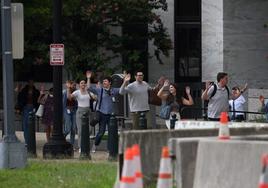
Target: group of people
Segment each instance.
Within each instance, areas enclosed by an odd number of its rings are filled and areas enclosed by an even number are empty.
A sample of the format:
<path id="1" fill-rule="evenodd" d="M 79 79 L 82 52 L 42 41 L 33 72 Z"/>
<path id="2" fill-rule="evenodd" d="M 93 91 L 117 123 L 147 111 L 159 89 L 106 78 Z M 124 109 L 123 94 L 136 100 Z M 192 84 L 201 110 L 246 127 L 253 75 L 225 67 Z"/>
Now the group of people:
<path id="1" fill-rule="evenodd" d="M 95 110 L 98 115 L 99 128 L 92 149 L 93 153 L 99 145 L 107 127 L 110 123 L 111 114 L 115 111 L 115 99 L 117 95 L 121 95 L 128 94 L 128 99 L 130 112 L 130 116 L 132 120 L 132 129 L 140 129 L 139 118 L 141 113 L 145 113 L 148 128 L 152 128 L 148 91 L 155 90 L 155 87 L 151 87 L 148 83 L 143 80 L 144 75 L 142 71 L 135 72 L 135 82 L 129 83 L 131 79 L 131 74 L 125 74 L 120 88 L 112 87 L 112 79 L 108 76 L 103 78 L 100 84 L 91 84 L 93 72 L 87 70 L 85 79 L 80 80 L 78 90 L 75 82 L 70 80 L 66 81 L 66 89 L 63 90 L 63 120 L 64 118 L 63 134 L 66 136 L 70 134 L 70 143 L 75 145 L 75 135 L 76 129 L 78 134 L 78 148 L 80 148 L 81 136 L 81 123 L 82 115 L 86 113 L 91 120 L 92 111 Z M 206 87 L 202 94 L 201 98 L 208 102 L 207 114 L 208 120 L 215 121 L 219 121 L 221 112 L 231 112 L 230 116 L 232 120 L 242 121 L 245 120 L 244 109 L 244 105 L 246 101 L 242 94 L 247 88 L 247 83 L 242 89 L 237 86 L 233 87 L 230 94 L 228 87 L 228 74 L 220 71 L 217 75 L 217 83 L 206 82 Z M 53 126 L 53 88 L 49 89 L 48 93 L 44 93 L 44 89 L 39 90 L 34 87 L 33 80 L 29 80 L 28 84 L 18 93 L 18 105 L 22 112 L 22 123 L 24 131 L 24 136 L 26 144 L 28 143 L 28 119 L 29 113 L 37 109 L 39 104 L 44 105 L 44 112 L 42 118 L 42 123 L 45 124 L 47 140 L 51 139 L 50 138 Z M 180 95 L 176 84 L 165 79 L 157 91 L 157 96 L 161 101 L 162 105 L 168 105 L 170 110 L 170 117 L 175 113 L 177 119 L 180 119 L 180 109 L 182 105 L 193 105 L 194 101 L 191 95 L 190 87 L 185 87 L 184 95 Z M 264 104 L 264 98 L 260 98 L 263 109 L 263 111 L 268 112 L 268 104 Z M 167 127 L 169 124 L 169 117 L 166 121 Z"/>
<path id="2" fill-rule="evenodd" d="M 227 86 L 228 82 L 228 74 L 224 72 L 219 72 L 217 75 L 217 83 L 207 82 L 206 87 L 203 93 L 201 98 L 208 102 L 207 111 L 207 116 L 208 120 L 215 121 L 219 121 L 220 119 L 221 112 L 229 112 L 230 120 L 240 122 L 246 120 L 245 108 L 246 100 L 243 94 L 247 88 L 247 83 L 242 87 L 236 86 L 232 87 L 231 94 Z M 261 106 L 261 112 L 265 113 L 268 122 L 268 103 L 265 104 L 265 100 L 263 96 L 260 96 L 259 99 Z"/>

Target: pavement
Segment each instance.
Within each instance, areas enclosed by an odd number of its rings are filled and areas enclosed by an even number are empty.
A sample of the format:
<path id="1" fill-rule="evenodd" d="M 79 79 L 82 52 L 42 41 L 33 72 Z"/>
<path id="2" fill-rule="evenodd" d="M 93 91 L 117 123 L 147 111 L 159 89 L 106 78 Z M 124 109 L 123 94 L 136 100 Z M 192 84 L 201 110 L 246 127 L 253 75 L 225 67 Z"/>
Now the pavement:
<path id="1" fill-rule="evenodd" d="M 37 159 L 43 159 L 43 147 L 46 142 L 46 136 L 44 132 L 36 132 L 36 145 Z M 98 147 L 95 153 L 90 153 L 92 158 L 92 161 L 101 162 L 107 161 L 109 155 L 107 151 L 104 151 L 101 147 L 102 151 L 98 150 Z M 15 133 L 18 139 L 23 143 L 24 143 L 23 132 L 21 131 L 16 131 L 16 133 Z M 80 154 L 78 150 L 74 150 L 74 158 L 69 160 L 79 160 Z M 2 132 L 0 129 L 0 140 L 2 137 Z M 76 136 L 76 142 L 77 140 L 77 134 Z M 68 138 L 67 136 L 67 140 L 68 142 Z M 103 144 L 105 144 L 104 142 Z"/>

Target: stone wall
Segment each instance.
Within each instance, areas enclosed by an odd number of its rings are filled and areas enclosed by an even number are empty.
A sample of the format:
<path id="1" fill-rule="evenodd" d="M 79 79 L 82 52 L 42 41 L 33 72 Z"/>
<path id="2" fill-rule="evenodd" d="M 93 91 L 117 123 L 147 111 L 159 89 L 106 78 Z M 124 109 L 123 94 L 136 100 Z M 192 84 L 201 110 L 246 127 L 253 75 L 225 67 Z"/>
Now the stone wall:
<path id="1" fill-rule="evenodd" d="M 264 28 L 264 24 L 268 22 L 268 0 L 223 0 L 223 24 L 224 62 L 224 70 L 228 72 L 230 76 L 230 85 L 242 85 L 246 82 L 248 82 L 250 88 L 268 88 L 268 78 L 267 76 L 268 64 L 267 56 L 268 50 L 267 36 L 268 28 Z"/>

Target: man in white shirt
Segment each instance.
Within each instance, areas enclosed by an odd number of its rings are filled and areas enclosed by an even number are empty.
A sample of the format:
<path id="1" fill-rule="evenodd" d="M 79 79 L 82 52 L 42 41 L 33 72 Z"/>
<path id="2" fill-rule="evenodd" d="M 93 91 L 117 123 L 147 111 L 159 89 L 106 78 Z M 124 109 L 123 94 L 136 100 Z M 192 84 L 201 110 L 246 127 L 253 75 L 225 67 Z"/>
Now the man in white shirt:
<path id="1" fill-rule="evenodd" d="M 242 112 L 240 111 L 244 111 L 244 106 L 246 102 L 246 101 L 243 95 L 241 94 L 243 93 L 245 89 L 239 90 L 241 89 L 237 86 L 236 86 L 232 88 L 232 98 L 229 102 L 231 113 L 231 118 L 233 121 L 237 121 L 240 122 L 245 120 L 245 114 Z"/>

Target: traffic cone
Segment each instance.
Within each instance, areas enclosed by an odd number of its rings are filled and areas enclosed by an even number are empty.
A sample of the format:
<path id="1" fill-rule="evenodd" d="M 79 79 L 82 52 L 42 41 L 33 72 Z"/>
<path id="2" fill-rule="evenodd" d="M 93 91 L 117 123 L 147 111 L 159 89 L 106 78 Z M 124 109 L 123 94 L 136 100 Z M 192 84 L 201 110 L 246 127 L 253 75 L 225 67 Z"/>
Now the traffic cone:
<path id="1" fill-rule="evenodd" d="M 136 179 L 135 184 L 135 188 L 143 188 L 143 175 L 141 169 L 141 165 L 140 152 L 140 148 L 138 144 L 134 144 L 132 147 L 133 158 L 135 170 L 135 177 Z"/>
<path id="2" fill-rule="evenodd" d="M 268 155 L 266 154 L 267 155 L 263 155 L 262 158 L 262 163 L 263 167 L 262 169 L 262 173 L 260 177 L 259 186 L 259 188 L 268 188 L 268 171 L 267 167 L 268 163 Z"/>
<path id="3" fill-rule="evenodd" d="M 164 146 L 162 149 L 162 153 L 161 157 L 159 173 L 158 175 L 157 188 L 172 188 L 172 170 L 171 159 L 169 154 L 169 150 L 167 146 Z"/>
<path id="4" fill-rule="evenodd" d="M 220 118 L 220 122 L 219 133 L 218 138 L 222 140 L 230 139 L 230 133 L 228 123 L 229 119 L 228 121 L 228 116 L 227 112 L 222 112 Z"/>
<path id="5" fill-rule="evenodd" d="M 134 188 L 135 180 L 135 170 L 133 161 L 133 157 L 132 150 L 131 148 L 127 148 L 125 152 L 124 159 L 122 174 L 120 182 L 120 188 Z"/>

